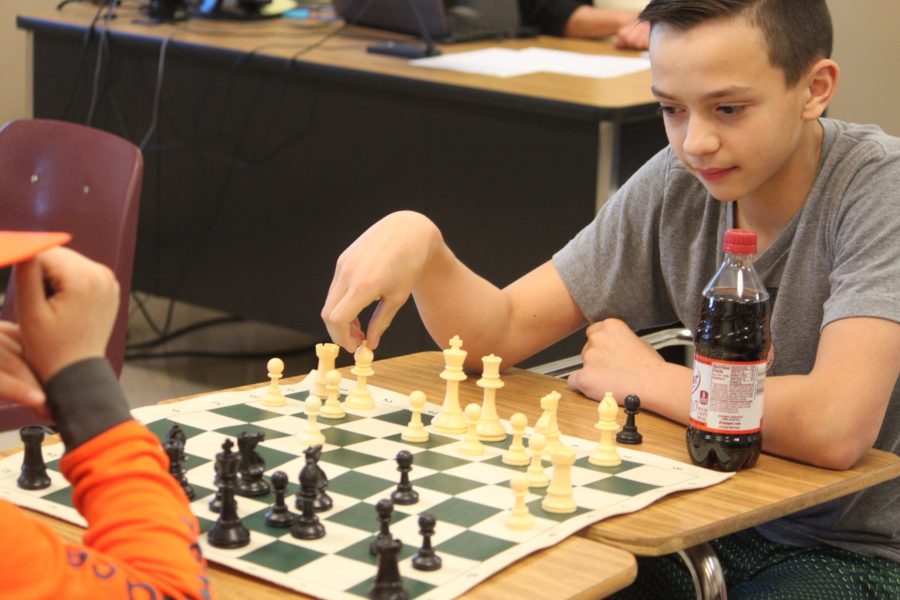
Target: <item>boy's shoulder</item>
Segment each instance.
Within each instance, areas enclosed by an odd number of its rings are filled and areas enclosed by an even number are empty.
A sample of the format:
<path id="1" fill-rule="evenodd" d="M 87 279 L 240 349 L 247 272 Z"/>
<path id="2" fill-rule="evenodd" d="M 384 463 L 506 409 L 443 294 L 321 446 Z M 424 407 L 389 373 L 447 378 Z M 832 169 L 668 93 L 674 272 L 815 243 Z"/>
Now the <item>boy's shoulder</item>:
<path id="1" fill-rule="evenodd" d="M 821 118 L 825 133 L 825 143 L 827 148 L 834 147 L 841 150 L 850 150 L 861 147 L 872 152 L 883 154 L 883 158 L 900 157 L 900 137 L 893 136 L 883 131 L 878 125 L 854 123 L 830 118 Z"/>

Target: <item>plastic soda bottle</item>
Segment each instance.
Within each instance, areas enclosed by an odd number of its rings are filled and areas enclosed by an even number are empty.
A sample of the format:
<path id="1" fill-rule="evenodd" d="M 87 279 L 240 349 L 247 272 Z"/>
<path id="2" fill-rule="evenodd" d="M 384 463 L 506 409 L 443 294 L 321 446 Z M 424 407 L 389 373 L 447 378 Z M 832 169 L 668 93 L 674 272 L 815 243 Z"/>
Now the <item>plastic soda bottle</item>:
<path id="1" fill-rule="evenodd" d="M 686 434 L 688 450 L 693 464 L 724 471 L 735 471 L 754 466 L 762 447 L 761 431 L 764 400 L 764 382 L 770 343 L 768 293 L 751 264 L 757 248 L 756 232 L 730 228 L 725 234 L 723 244 L 724 258 L 717 272 L 704 289 L 699 321 L 694 333 L 695 356 L 689 424 Z"/>

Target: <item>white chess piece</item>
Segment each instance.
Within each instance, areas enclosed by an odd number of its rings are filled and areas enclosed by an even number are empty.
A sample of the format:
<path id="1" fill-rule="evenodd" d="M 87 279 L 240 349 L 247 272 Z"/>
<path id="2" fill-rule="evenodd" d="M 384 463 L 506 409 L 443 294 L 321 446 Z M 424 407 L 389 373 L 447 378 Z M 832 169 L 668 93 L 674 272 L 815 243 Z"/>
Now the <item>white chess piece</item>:
<path id="1" fill-rule="evenodd" d="M 597 404 L 598 420 L 594 426 L 601 431 L 600 440 L 588 459 L 590 464 L 607 467 L 618 466 L 622 462 L 616 446 L 615 434 L 620 428 L 617 422 L 618 406 L 612 392 L 605 392 L 603 399 Z"/>
<path id="2" fill-rule="evenodd" d="M 527 480 L 529 487 L 542 488 L 549 486 L 549 480 L 546 475 L 542 462 L 542 455 L 546 444 L 546 440 L 543 434 L 536 432 L 531 436 L 529 443 L 529 448 L 531 455 L 531 461 L 526 472 Z"/>
<path id="3" fill-rule="evenodd" d="M 322 408 L 320 414 L 322 418 L 333 419 L 340 419 L 347 415 L 340 402 L 340 387 L 341 375 L 338 370 L 333 369 L 327 373 L 326 378 L 327 399 Z"/>
<path id="4" fill-rule="evenodd" d="M 467 354 L 462 348 L 462 341 L 458 336 L 454 336 L 449 342 L 451 347 L 443 351 L 445 362 L 445 369 L 440 373 L 440 377 L 446 381 L 446 390 L 444 402 L 439 413 L 433 420 L 431 424 L 433 430 L 439 433 L 454 434 L 465 433 L 467 429 L 466 422 L 459 404 L 459 383 L 467 379 L 462 366 Z"/>
<path id="5" fill-rule="evenodd" d="M 557 421 L 557 416 L 558 404 L 561 396 L 558 392 L 553 391 L 541 398 L 540 403 L 541 407 L 544 411 L 536 426 L 537 430 L 544 435 L 546 442 L 543 452 L 543 458 L 550 458 L 555 451 L 565 447 L 560 440 L 560 432 Z"/>
<path id="6" fill-rule="evenodd" d="M 459 452 L 466 455 L 476 456 L 484 454 L 484 447 L 477 435 L 477 426 L 479 418 L 481 414 L 481 407 L 475 403 L 470 403 L 465 410 L 465 417 L 467 425 L 467 429 L 462 442 L 459 447 Z"/>
<path id="7" fill-rule="evenodd" d="M 527 417 L 522 413 L 514 413 L 510 419 L 513 434 L 512 441 L 507 451 L 503 453 L 501 459 L 503 463 L 515 466 L 524 466 L 530 463 L 530 458 L 526 451 L 523 442 L 524 433 L 527 426 Z"/>
<path id="8" fill-rule="evenodd" d="M 367 386 L 367 378 L 375 374 L 374 370 L 371 367 L 374 357 L 374 353 L 368 346 L 364 340 L 354 353 L 355 366 L 350 371 L 357 377 L 356 385 L 349 395 L 345 403 L 346 408 L 364 410 L 368 410 L 375 407 L 373 398 Z"/>
<path id="9" fill-rule="evenodd" d="M 515 503 L 510 515 L 506 522 L 506 526 L 512 529 L 519 530 L 524 530 L 531 529 L 535 523 L 535 518 L 530 512 L 525 501 L 528 490 L 528 484 L 526 475 L 519 474 L 513 477 L 510 482 L 510 486 L 515 496 Z"/>
<path id="10" fill-rule="evenodd" d="M 477 430 L 479 439 L 483 441 L 501 441 L 506 439 L 506 432 L 501 423 L 496 410 L 496 394 L 498 389 L 502 388 L 504 384 L 499 375 L 499 369 L 502 358 L 492 355 L 482 357 L 483 367 L 483 375 L 475 384 L 484 389 L 481 418 L 478 423 Z"/>
<path id="11" fill-rule="evenodd" d="M 552 454 L 553 474 L 546 495 L 541 504 L 541 508 L 546 512 L 559 513 L 569 513 L 574 512 L 578 509 L 573 497 L 573 489 L 571 475 L 571 468 L 576 458 L 575 452 L 568 448 L 563 447 Z"/>
<path id="12" fill-rule="evenodd" d="M 329 343 L 321 343 L 315 345 L 315 351 L 318 358 L 318 364 L 316 372 L 316 376 L 312 386 L 311 393 L 317 396 L 323 401 L 327 398 L 326 376 L 329 371 L 335 369 L 335 362 L 341 348 L 337 344 Z"/>
<path id="13" fill-rule="evenodd" d="M 325 443 L 325 438 L 319 429 L 318 422 L 318 415 L 321 409 L 322 403 L 321 399 L 317 396 L 310 394 L 305 401 L 307 416 L 307 421 L 306 426 L 301 436 L 300 442 L 303 446 L 307 447 Z"/>
<path id="14" fill-rule="evenodd" d="M 420 391 L 413 391 L 409 398 L 411 410 L 411 419 L 407 426 L 401 433 L 401 439 L 408 442 L 417 443 L 426 442 L 429 438 L 429 434 L 422 421 L 422 415 L 426 402 L 426 397 L 424 393 Z"/>
<path id="15" fill-rule="evenodd" d="M 280 389 L 279 381 L 282 377 L 284 368 L 284 362 L 278 358 L 272 358 L 267 363 L 268 376 L 271 380 L 265 396 L 260 403 L 265 406 L 278 407 L 286 406 L 286 400 Z"/>

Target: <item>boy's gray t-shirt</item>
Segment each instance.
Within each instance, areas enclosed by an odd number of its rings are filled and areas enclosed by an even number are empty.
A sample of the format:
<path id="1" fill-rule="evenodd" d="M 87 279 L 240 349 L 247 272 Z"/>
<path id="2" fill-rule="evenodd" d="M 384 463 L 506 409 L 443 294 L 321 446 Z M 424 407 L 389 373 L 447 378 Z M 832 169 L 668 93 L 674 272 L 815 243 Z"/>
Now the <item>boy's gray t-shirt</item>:
<path id="1" fill-rule="evenodd" d="M 805 205 L 773 244 L 754 262 L 772 297 L 771 328 L 775 357 L 767 375 L 808 374 L 813 368 L 821 329 L 830 322 L 847 317 L 877 317 L 900 323 L 900 139 L 886 135 L 879 129 L 823 118 L 824 138 L 818 174 Z M 681 322 L 693 329 L 698 317 L 702 291 L 722 259 L 721 242 L 725 229 L 733 226 L 733 204 L 715 201 L 696 178 L 689 174 L 669 147 L 646 163 L 604 206 L 597 217 L 552 259 L 568 289 L 590 322 L 617 316 L 635 329 Z M 891 481 L 766 524 L 757 529 L 771 540 L 794 545 L 828 544 L 900 562 L 900 477 Z M 900 448 L 900 379 L 896 384 L 874 447 L 894 453 Z M 846 411 L 854 410 L 853 397 L 846 399 Z"/>

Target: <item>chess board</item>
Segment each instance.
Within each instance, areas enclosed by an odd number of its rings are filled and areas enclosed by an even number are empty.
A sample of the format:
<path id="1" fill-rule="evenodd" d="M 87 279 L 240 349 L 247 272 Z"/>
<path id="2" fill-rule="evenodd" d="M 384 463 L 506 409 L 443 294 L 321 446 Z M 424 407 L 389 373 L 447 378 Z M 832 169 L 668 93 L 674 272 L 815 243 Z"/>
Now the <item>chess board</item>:
<path id="1" fill-rule="evenodd" d="M 577 531 L 609 516 L 635 511 L 674 491 L 696 489 L 719 483 L 730 476 L 621 446 L 622 464 L 616 467 L 595 467 L 587 459 L 597 442 L 563 435 L 560 440 L 577 453 L 572 475 L 577 510 L 570 514 L 551 514 L 540 509 L 545 489 L 530 489 L 526 501 L 537 522 L 534 528 L 524 531 L 511 530 L 504 524 L 514 503 L 509 479 L 527 469 L 503 464 L 500 457 L 510 442 L 486 442 L 483 456 L 464 456 L 457 451 L 462 437 L 432 433 L 425 443 L 405 443 L 400 436 L 411 416 L 407 395 L 369 385 L 377 407 L 371 410 L 348 410 L 344 419 L 318 419 L 326 440 L 320 464 L 329 479 L 328 492 L 335 506 L 319 516 L 327 532 L 324 538 L 312 541 L 295 540 L 287 530 L 266 526 L 263 515 L 274 501 L 274 493 L 255 498 L 238 497 L 238 514 L 251 533 L 250 545 L 232 551 L 213 547 L 201 538 L 206 559 L 300 592 L 323 598 L 349 599 L 366 597 L 374 580 L 378 562 L 368 549 L 379 527 L 374 505 L 396 488 L 399 476 L 394 458 L 402 448 L 415 455 L 411 480 L 421 499 L 411 506 L 395 505 L 390 532 L 404 543 L 399 566 L 409 597 L 425 600 L 453 598 L 532 552 L 553 545 Z M 235 438 L 242 432 L 263 432 L 266 438 L 255 449 L 266 460 L 266 474 L 282 469 L 290 476 L 288 503 L 292 511 L 304 460 L 299 437 L 306 424 L 305 403 L 315 372 L 298 384 L 281 386 L 288 405 L 275 408 L 260 405 L 267 387 L 244 392 L 215 393 L 187 401 L 135 409 L 132 414 L 162 439 L 176 422 L 186 434 L 187 476 L 197 495 L 191 506 L 205 534 L 218 517 L 207 508 L 214 494 L 214 459 L 226 437 Z M 58 470 L 62 444 L 43 448 L 52 484 L 45 490 L 25 491 L 15 485 L 23 459 L 20 453 L 0 460 L 0 498 L 84 526 L 84 519 L 72 508 L 71 489 Z M 410 562 L 421 543 L 417 515 L 428 510 L 438 518 L 432 543 L 444 563 L 441 569 L 427 573 L 413 569 Z M 440 407 L 427 403 L 423 421 L 428 425 Z M 347 378 L 341 382 L 342 398 L 356 383 Z M 545 461 L 548 477 L 552 471 L 549 461 Z"/>

